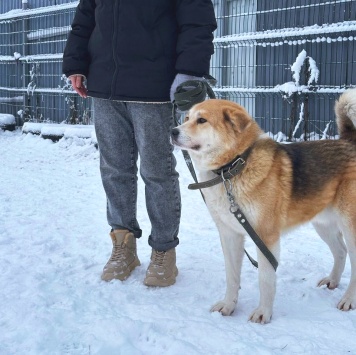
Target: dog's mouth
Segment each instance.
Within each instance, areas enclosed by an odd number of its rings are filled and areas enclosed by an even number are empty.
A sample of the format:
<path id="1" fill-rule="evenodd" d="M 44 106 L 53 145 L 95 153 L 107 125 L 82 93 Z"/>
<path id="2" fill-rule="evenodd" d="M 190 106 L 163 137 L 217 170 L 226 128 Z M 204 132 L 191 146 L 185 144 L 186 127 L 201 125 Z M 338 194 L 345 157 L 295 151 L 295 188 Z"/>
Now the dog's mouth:
<path id="1" fill-rule="evenodd" d="M 179 139 L 178 139 L 173 136 L 171 136 L 171 143 L 175 146 L 182 149 L 188 150 L 192 150 L 196 151 L 200 149 L 202 147 L 198 144 L 195 144 L 191 146 L 190 145 L 186 145 L 179 141 Z"/>
<path id="2" fill-rule="evenodd" d="M 170 138 L 171 144 L 177 147 L 181 148 L 185 148 L 176 138 L 171 136 Z"/>
<path id="3" fill-rule="evenodd" d="M 182 146 L 181 145 L 177 139 L 173 136 L 171 136 L 170 139 L 172 144 L 178 147 Z"/>
<path id="4" fill-rule="evenodd" d="M 170 134 L 171 143 L 175 146 L 185 150 L 191 150 L 196 151 L 200 149 L 202 145 L 193 142 L 190 136 L 185 135 L 187 134 L 182 134 L 181 130 L 180 129 L 176 127 L 171 130 L 171 136 Z"/>

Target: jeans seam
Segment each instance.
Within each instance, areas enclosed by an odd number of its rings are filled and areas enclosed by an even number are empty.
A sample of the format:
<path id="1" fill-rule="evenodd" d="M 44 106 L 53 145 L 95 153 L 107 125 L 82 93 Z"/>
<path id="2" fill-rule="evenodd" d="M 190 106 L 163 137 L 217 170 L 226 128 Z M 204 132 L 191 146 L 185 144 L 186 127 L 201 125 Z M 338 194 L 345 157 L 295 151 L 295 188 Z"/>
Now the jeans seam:
<path id="1" fill-rule="evenodd" d="M 135 178 L 136 171 L 135 170 L 135 163 L 136 165 L 135 158 L 135 135 L 133 130 L 132 133 L 132 138 L 131 155 L 132 180 L 131 178 L 132 185 L 132 203 L 133 203 L 131 207 L 133 212 L 132 215 L 131 225 L 134 230 L 136 222 L 137 216 L 137 201 L 136 203 L 137 198 L 137 194 Z M 125 102 L 125 107 L 127 107 L 126 104 Z"/>
<path id="2" fill-rule="evenodd" d="M 175 202 L 176 218 L 178 219 L 178 223 L 179 223 L 181 214 L 181 205 L 179 195 L 179 191 L 178 177 L 174 176 L 173 177 L 173 172 L 174 168 L 173 167 L 173 163 L 174 155 L 172 147 L 170 147 L 168 159 L 169 161 L 169 172 L 171 177 L 173 189 L 173 193 L 175 198 Z M 170 117 L 170 123 L 168 133 L 169 135 L 174 125 L 174 120 L 172 114 Z"/>

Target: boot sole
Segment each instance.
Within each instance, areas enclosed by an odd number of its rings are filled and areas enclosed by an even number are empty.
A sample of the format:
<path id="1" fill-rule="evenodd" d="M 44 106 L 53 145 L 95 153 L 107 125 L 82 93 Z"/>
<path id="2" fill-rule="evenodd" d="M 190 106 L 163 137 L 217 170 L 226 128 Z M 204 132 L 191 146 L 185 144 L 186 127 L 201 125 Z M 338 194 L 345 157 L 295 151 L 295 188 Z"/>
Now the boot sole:
<path id="1" fill-rule="evenodd" d="M 138 259 L 129 265 L 125 272 L 124 272 L 120 274 L 114 272 L 110 273 L 104 273 L 101 275 L 101 279 L 104 281 L 108 282 L 115 279 L 122 281 L 126 280 L 131 274 L 132 272 L 136 267 L 141 265 L 140 261 Z"/>
<path id="2" fill-rule="evenodd" d="M 167 287 L 172 285 L 175 284 L 177 275 L 178 275 L 178 269 L 176 268 L 173 275 L 171 277 L 164 279 L 158 279 L 154 277 L 146 277 L 144 281 L 144 284 L 149 287 Z"/>

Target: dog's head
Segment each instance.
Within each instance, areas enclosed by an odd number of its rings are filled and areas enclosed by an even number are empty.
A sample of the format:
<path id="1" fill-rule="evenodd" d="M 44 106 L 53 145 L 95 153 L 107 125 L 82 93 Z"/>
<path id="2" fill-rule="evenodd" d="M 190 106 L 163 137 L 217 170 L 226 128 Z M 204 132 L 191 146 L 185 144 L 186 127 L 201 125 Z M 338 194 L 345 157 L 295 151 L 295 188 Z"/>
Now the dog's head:
<path id="1" fill-rule="evenodd" d="M 228 163 L 238 155 L 243 153 L 250 146 L 251 146 L 262 132 L 258 126 L 243 107 L 235 103 L 229 101 L 212 99 L 203 102 L 194 106 L 189 112 L 183 124 L 173 129 L 171 133 L 172 143 L 182 149 L 189 150 L 192 156 L 201 168 L 209 170 L 216 169 Z"/>

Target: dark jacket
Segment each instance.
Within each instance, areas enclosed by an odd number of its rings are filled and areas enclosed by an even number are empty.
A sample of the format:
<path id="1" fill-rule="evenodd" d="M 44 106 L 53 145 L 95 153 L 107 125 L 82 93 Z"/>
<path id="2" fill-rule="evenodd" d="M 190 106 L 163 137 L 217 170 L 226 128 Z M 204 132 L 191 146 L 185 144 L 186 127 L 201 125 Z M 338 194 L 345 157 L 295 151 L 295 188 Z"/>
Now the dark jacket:
<path id="1" fill-rule="evenodd" d="M 67 76 L 74 74 L 82 74 L 87 77 L 88 95 L 100 98 L 133 101 L 169 101 L 169 91 L 176 73 L 180 73 L 201 76 L 208 74 L 211 54 L 213 54 L 213 32 L 216 28 L 216 23 L 213 6 L 211 0 L 81 0 L 77 8 L 63 56 L 63 73 Z"/>

